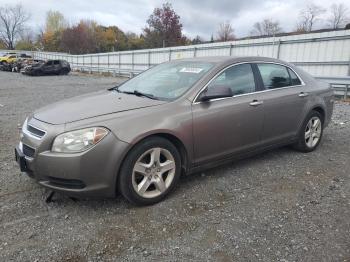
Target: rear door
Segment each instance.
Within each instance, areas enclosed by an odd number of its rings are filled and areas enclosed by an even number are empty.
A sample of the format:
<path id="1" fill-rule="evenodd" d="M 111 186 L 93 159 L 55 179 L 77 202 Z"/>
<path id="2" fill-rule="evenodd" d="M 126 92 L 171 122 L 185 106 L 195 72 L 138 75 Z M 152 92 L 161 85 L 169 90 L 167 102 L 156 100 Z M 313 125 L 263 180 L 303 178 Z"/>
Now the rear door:
<path id="1" fill-rule="evenodd" d="M 262 134 L 262 142 L 268 144 L 277 142 L 294 137 L 297 133 L 301 122 L 304 109 L 306 107 L 308 94 L 305 86 L 295 72 L 288 67 L 280 64 L 268 63 L 257 63 L 256 67 L 260 73 L 262 82 L 265 90 L 260 97 L 264 104 L 264 109 L 265 115 L 264 126 Z"/>
<path id="2" fill-rule="evenodd" d="M 262 104 L 257 100 L 256 88 L 256 75 L 254 75 L 251 64 L 241 64 L 231 66 L 224 70 L 213 79 L 205 89 L 218 88 L 225 86 L 231 88 L 234 95 L 233 97 L 212 100 L 203 102 L 195 101 L 192 106 L 193 118 L 193 132 L 194 142 L 195 162 L 198 164 L 206 161 L 225 157 L 240 151 L 255 147 L 260 143 L 260 135 L 262 130 L 264 113 Z"/>

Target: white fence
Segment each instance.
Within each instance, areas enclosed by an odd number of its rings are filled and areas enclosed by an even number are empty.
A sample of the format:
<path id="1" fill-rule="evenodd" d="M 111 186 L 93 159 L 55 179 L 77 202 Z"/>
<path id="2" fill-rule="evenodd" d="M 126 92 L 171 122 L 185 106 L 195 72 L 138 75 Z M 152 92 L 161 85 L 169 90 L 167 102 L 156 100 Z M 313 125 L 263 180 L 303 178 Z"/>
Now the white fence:
<path id="1" fill-rule="evenodd" d="M 80 55 L 72 55 L 63 53 L 41 52 L 33 52 L 34 57 L 40 59 L 65 59 L 70 63 L 73 69 L 102 72 L 111 72 L 115 74 L 138 73 L 154 65 L 170 60 L 183 58 L 209 56 L 265 56 L 278 58 L 295 64 L 317 77 L 345 77 L 350 76 L 350 30 L 340 30 L 327 32 L 275 37 L 242 40 L 187 46 L 153 49 L 104 53 Z"/>

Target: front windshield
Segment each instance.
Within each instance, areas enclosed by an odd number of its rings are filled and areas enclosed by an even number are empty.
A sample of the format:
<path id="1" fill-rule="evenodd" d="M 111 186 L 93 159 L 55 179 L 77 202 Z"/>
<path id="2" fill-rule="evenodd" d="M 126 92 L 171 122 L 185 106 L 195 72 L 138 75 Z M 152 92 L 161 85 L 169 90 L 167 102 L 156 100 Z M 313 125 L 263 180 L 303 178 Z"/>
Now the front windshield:
<path id="1" fill-rule="evenodd" d="M 118 89 L 119 92 L 132 93 L 139 93 L 146 94 L 157 99 L 164 100 L 173 100 L 179 97 L 183 94 L 207 72 L 213 67 L 213 64 L 205 62 L 196 62 L 182 61 L 184 62 L 168 63 L 161 64 L 152 68 L 122 84 Z"/>

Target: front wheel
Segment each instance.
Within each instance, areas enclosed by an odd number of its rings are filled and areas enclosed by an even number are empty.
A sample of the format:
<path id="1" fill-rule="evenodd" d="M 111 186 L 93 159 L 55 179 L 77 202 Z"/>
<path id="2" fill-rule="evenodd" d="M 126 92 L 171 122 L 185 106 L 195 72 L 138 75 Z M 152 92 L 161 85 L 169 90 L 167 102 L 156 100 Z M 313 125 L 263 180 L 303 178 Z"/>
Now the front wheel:
<path id="1" fill-rule="evenodd" d="M 294 144 L 294 148 L 302 152 L 310 152 L 315 150 L 318 146 L 321 140 L 323 133 L 323 117 L 319 112 L 315 111 L 311 111 L 307 117 L 306 118 L 302 126 L 298 136 L 298 141 Z"/>
<path id="2" fill-rule="evenodd" d="M 139 205 L 147 205 L 154 204 L 162 200 L 175 186 L 179 178 L 181 171 L 181 158 L 179 153 L 175 146 L 169 141 L 163 138 L 157 137 L 152 137 L 141 142 L 134 147 L 129 153 L 124 161 L 119 175 L 118 186 L 121 193 L 124 197 L 132 203 Z"/>

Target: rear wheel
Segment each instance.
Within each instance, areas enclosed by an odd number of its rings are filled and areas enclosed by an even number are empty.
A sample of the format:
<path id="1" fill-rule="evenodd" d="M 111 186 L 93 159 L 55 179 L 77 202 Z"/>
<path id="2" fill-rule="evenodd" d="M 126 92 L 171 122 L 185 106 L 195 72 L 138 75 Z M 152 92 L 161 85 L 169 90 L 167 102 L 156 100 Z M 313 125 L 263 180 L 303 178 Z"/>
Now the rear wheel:
<path id="1" fill-rule="evenodd" d="M 318 146 L 321 141 L 321 140 L 323 133 L 323 117 L 319 112 L 315 111 L 311 111 L 305 120 L 302 126 L 298 136 L 298 141 L 294 144 L 294 148 L 302 152 L 310 152 L 315 150 Z"/>
<path id="2" fill-rule="evenodd" d="M 119 175 L 118 186 L 121 193 L 124 197 L 132 203 L 139 205 L 148 205 L 156 203 L 160 201 L 175 187 L 181 172 L 181 159 L 178 151 L 174 145 L 169 141 L 163 138 L 157 137 L 153 137 L 143 141 L 134 147 L 129 153 L 124 161 Z"/>

